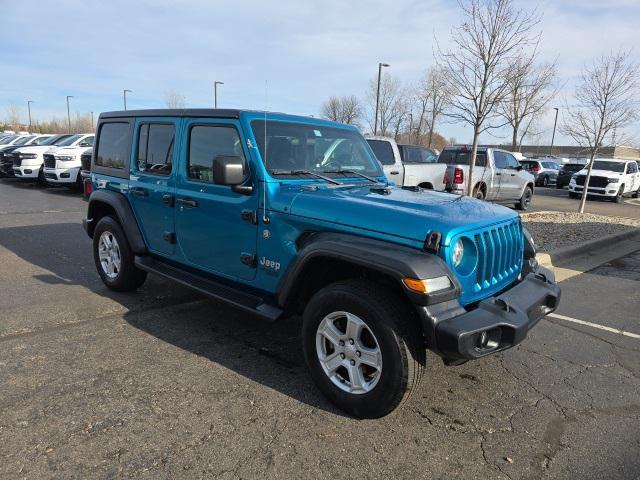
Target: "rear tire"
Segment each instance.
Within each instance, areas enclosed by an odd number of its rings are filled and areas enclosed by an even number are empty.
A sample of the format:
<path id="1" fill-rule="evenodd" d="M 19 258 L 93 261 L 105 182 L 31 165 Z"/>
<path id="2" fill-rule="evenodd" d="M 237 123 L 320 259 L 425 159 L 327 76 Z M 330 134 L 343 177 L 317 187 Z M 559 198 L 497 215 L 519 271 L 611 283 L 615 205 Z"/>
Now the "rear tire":
<path id="1" fill-rule="evenodd" d="M 633 198 L 640 198 L 640 186 L 633 195 Z"/>
<path id="2" fill-rule="evenodd" d="M 568 197 L 569 195 L 569 198 L 573 199 L 577 199 L 579 198 L 579 194 L 578 194 L 574 192 L 569 192 Z"/>
<path id="3" fill-rule="evenodd" d="M 414 312 L 404 303 L 403 299 L 370 281 L 351 279 L 332 284 L 322 289 L 313 296 L 303 312 L 302 337 L 304 357 L 314 382 L 326 397 L 338 407 L 352 415 L 362 418 L 377 418 L 387 415 L 410 396 L 417 388 L 424 369 L 426 353 L 423 337 Z"/>
<path id="4" fill-rule="evenodd" d="M 519 201 L 515 204 L 517 210 L 525 211 L 529 209 L 533 195 L 532 187 L 526 186 L 522 196 Z"/>
<path id="5" fill-rule="evenodd" d="M 134 255 L 122 228 L 117 220 L 110 216 L 104 216 L 98 221 L 93 234 L 93 247 L 94 261 L 99 274 L 104 284 L 112 290 L 120 292 L 133 291 L 142 285 L 146 279 L 148 273 L 135 267 Z"/>
<path id="6" fill-rule="evenodd" d="M 542 186 L 546 188 L 549 184 L 549 177 L 545 175 L 542 179 L 541 182 Z"/>
<path id="7" fill-rule="evenodd" d="M 473 193 L 473 197 L 479 200 L 483 200 L 485 199 L 485 195 L 484 192 L 481 187 L 477 186 L 474 189 Z"/>

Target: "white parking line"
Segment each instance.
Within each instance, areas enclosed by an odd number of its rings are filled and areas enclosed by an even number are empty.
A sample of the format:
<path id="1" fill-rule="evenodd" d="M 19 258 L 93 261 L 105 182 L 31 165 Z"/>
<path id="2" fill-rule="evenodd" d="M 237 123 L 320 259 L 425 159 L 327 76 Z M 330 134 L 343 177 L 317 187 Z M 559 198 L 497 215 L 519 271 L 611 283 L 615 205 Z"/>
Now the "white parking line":
<path id="1" fill-rule="evenodd" d="M 636 339 L 640 339 L 640 335 L 634 333 L 628 332 L 614 328 L 601 325 L 581 320 L 566 316 L 553 313 L 551 313 L 547 316 L 554 318 L 583 325 L 621 335 Z"/>

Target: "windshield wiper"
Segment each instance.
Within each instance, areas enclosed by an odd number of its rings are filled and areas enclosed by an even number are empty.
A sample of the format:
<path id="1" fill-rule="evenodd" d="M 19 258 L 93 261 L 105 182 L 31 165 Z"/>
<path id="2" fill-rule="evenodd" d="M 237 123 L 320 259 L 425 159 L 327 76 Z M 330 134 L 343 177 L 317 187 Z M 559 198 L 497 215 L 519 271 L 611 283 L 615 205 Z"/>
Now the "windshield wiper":
<path id="1" fill-rule="evenodd" d="M 331 178 L 310 171 L 304 170 L 272 170 L 270 173 L 273 175 L 308 175 L 316 177 L 324 180 L 330 183 L 337 185 L 342 185 L 342 183 Z"/>
<path id="2" fill-rule="evenodd" d="M 345 174 L 354 175 L 365 179 L 371 182 L 376 184 L 381 183 L 381 182 L 371 177 L 365 175 L 359 172 L 352 170 L 345 169 L 341 169 L 339 170 L 327 170 L 323 171 L 323 173 L 328 174 L 334 174 L 341 173 Z"/>

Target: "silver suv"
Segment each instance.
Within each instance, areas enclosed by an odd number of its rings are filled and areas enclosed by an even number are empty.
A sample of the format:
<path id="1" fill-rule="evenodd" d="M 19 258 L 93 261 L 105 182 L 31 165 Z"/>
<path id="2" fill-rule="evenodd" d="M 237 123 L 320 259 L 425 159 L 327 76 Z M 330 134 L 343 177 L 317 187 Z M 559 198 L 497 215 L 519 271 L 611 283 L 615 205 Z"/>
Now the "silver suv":
<path id="1" fill-rule="evenodd" d="M 548 187 L 550 185 L 555 185 L 556 183 L 560 168 L 560 165 L 551 160 L 539 159 L 527 159 L 519 161 L 525 170 L 534 175 L 536 186 Z"/>

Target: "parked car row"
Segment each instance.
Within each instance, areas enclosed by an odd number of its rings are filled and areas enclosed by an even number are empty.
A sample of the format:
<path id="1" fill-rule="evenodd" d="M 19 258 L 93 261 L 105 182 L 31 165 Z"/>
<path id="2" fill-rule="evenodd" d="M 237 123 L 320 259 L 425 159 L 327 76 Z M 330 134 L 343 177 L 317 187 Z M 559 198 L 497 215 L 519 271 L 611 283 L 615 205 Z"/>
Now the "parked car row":
<path id="1" fill-rule="evenodd" d="M 34 181 L 43 185 L 48 184 L 62 186 L 82 186 L 81 159 L 83 154 L 91 154 L 95 134 L 50 134 L 16 135 L 0 138 L 0 176 L 9 177 L 16 177 L 26 181 Z"/>

